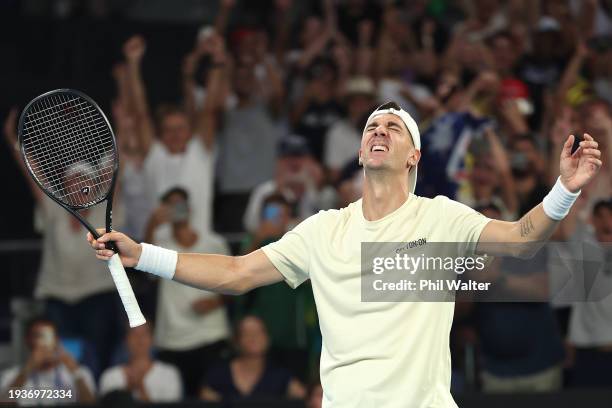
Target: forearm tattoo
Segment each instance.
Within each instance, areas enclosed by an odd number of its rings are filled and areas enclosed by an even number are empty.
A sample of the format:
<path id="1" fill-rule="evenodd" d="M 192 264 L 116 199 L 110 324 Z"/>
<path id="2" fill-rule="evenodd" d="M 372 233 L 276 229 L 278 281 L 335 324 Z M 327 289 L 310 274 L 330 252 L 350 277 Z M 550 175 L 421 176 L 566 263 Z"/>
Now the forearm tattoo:
<path id="1" fill-rule="evenodd" d="M 532 222 L 531 218 L 529 214 L 526 214 L 525 216 L 520 219 L 520 225 L 521 237 L 526 237 L 532 232 L 536 229 L 535 228 Z"/>

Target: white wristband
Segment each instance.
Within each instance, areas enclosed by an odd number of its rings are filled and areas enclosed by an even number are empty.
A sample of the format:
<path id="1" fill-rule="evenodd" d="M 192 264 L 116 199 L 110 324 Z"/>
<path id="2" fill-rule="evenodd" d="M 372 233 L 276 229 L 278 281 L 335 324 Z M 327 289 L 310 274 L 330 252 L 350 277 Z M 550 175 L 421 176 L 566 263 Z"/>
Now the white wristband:
<path id="1" fill-rule="evenodd" d="M 178 253 L 175 251 L 145 243 L 141 243 L 142 251 L 136 269 L 153 274 L 166 279 L 172 279 L 174 275 L 178 258 Z"/>
<path id="2" fill-rule="evenodd" d="M 543 208 L 545 213 L 553 220 L 562 220 L 566 216 L 579 195 L 581 191 L 574 193 L 570 192 L 562 183 L 559 177 L 551 190 L 543 200 Z"/>

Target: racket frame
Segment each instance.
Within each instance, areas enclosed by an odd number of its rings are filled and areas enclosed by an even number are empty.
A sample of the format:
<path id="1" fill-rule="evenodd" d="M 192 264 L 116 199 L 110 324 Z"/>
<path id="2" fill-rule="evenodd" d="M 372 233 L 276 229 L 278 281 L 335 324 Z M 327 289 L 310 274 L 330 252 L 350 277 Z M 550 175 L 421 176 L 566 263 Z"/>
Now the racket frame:
<path id="1" fill-rule="evenodd" d="M 88 96 L 80 91 L 68 88 L 59 88 L 42 94 L 30 101 L 23 110 L 20 116 L 18 124 L 18 138 L 19 146 L 24 163 L 32 178 L 45 194 L 79 220 L 84 227 L 92 234 L 95 239 L 99 239 L 100 235 L 92 225 L 87 222 L 78 211 L 84 209 L 90 208 L 106 200 L 105 228 L 107 233 L 112 231 L 112 209 L 116 180 L 118 176 L 119 168 L 118 152 L 115 135 L 108 119 L 98 104 Z M 85 100 L 93 106 L 102 117 L 110 132 L 113 150 L 116 158 L 114 162 L 111 184 L 106 194 L 100 197 L 95 201 L 85 206 L 71 206 L 62 202 L 44 187 L 38 179 L 26 158 L 25 148 L 23 142 L 23 127 L 31 106 L 43 99 L 45 99 L 56 94 L 73 94 Z M 118 254 L 116 246 L 112 242 L 108 242 L 106 246 Z"/>

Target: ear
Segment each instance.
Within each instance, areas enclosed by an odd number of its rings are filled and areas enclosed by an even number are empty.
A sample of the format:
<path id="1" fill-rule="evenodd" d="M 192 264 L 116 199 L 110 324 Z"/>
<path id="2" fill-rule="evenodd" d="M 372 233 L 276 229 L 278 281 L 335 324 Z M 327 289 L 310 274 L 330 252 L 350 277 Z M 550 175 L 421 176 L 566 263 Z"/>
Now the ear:
<path id="1" fill-rule="evenodd" d="M 359 166 L 362 166 L 363 164 L 362 155 L 362 151 L 363 150 L 359 149 L 358 154 L 358 162 Z"/>
<path id="2" fill-rule="evenodd" d="M 408 157 L 406 165 L 407 168 L 413 167 L 417 165 L 419 161 L 421 156 L 421 152 L 419 150 L 413 149 L 411 153 Z"/>

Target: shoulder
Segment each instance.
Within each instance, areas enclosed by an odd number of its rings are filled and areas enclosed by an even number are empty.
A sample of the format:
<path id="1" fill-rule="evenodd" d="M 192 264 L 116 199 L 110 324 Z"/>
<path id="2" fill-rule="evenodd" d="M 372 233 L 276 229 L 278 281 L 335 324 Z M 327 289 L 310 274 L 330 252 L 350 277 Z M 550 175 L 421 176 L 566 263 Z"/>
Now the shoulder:
<path id="1" fill-rule="evenodd" d="M 3 370 L 0 374 L 0 388 L 4 388 L 11 382 L 16 378 L 19 372 L 20 368 L 19 366 L 14 366 Z"/>
<path id="2" fill-rule="evenodd" d="M 416 196 L 419 211 L 436 213 L 438 217 L 445 218 L 451 218 L 462 215 L 468 214 L 477 213 L 474 209 L 458 201 L 454 200 L 442 195 L 439 195 L 431 198 Z"/>
<path id="3" fill-rule="evenodd" d="M 156 140 L 151 144 L 151 145 L 147 158 L 152 159 L 158 159 L 166 155 L 167 154 L 167 150 L 165 146 L 160 142 Z"/>
<path id="4" fill-rule="evenodd" d="M 187 144 L 186 152 L 189 154 L 194 154 L 208 156 L 211 154 L 211 150 L 206 147 L 201 138 L 198 134 L 194 134 Z"/>
<path id="5" fill-rule="evenodd" d="M 155 369 L 158 373 L 158 375 L 166 377 L 179 377 L 179 371 L 174 365 L 167 363 L 159 361 L 155 361 L 154 366 Z"/>
<path id="6" fill-rule="evenodd" d="M 321 210 L 317 213 L 304 220 L 304 222 L 308 221 L 308 223 L 312 224 L 316 224 L 321 226 L 328 225 L 333 225 L 343 223 L 356 216 L 355 211 L 357 207 L 357 203 L 361 204 L 361 199 L 357 202 L 352 203 L 345 207 L 338 209 L 333 209 Z"/>
<path id="7" fill-rule="evenodd" d="M 108 368 L 102 372 L 100 379 L 101 384 L 107 381 L 111 381 L 112 380 L 120 377 L 123 376 L 122 366 L 119 365 Z"/>
<path id="8" fill-rule="evenodd" d="M 419 197 L 424 200 L 429 200 L 431 206 L 441 207 L 453 210 L 465 210 L 474 211 L 473 209 L 466 205 L 458 201 L 454 200 L 442 195 L 438 195 L 431 199 Z"/>

